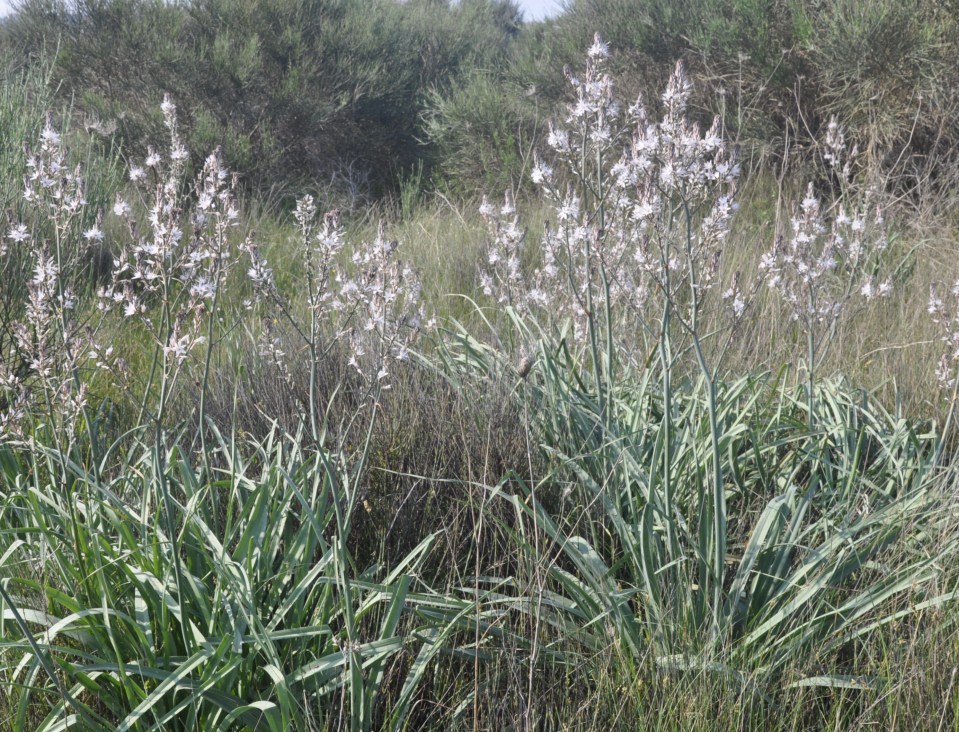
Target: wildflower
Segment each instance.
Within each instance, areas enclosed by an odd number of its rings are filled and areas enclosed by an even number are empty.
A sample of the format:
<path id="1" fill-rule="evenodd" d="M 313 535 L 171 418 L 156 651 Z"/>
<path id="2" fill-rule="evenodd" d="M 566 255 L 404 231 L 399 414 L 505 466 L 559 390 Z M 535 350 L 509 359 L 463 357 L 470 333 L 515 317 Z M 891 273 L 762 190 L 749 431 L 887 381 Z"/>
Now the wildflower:
<path id="1" fill-rule="evenodd" d="M 480 284 L 485 294 L 493 298 L 500 304 L 510 305 L 519 310 L 525 310 L 529 303 L 526 296 L 528 291 L 521 265 L 521 254 L 526 234 L 519 226 L 515 215 L 515 205 L 510 194 L 506 193 L 503 206 L 498 210 L 485 199 L 481 211 L 487 222 L 489 234 L 486 257 L 488 269 L 480 274 Z"/>
<path id="2" fill-rule="evenodd" d="M 558 152 L 563 153 L 570 151 L 570 144 L 568 134 L 566 130 L 554 128 L 551 122 L 547 140 L 549 146 Z"/>
<path id="3" fill-rule="evenodd" d="M 17 243 L 22 243 L 30 239 L 30 235 L 25 224 L 20 223 L 16 225 L 9 230 L 7 237 L 8 238 Z"/>
<path id="4" fill-rule="evenodd" d="M 833 116 L 828 123 L 825 141 L 825 150 L 823 157 L 832 168 L 839 168 L 842 164 L 842 157 L 845 151 L 846 147 L 843 130 L 837 122 L 835 117 Z"/>
<path id="5" fill-rule="evenodd" d="M 190 286 L 190 294 L 195 298 L 199 300 L 212 300 L 216 294 L 216 285 L 208 276 L 202 275 Z"/>
<path id="6" fill-rule="evenodd" d="M 295 218 L 301 227 L 305 228 L 311 225 L 316 216 L 317 211 L 313 197 L 307 194 L 297 201 L 296 209 L 294 215 Z"/>
<path id="7" fill-rule="evenodd" d="M 940 357 L 936 371 L 936 378 L 944 388 L 951 389 L 955 382 L 953 375 L 953 368 L 947 355 L 944 352 Z"/>
<path id="8" fill-rule="evenodd" d="M 478 210 L 481 215 L 485 218 L 494 216 L 495 212 L 495 207 L 489 202 L 488 198 L 484 195 L 480 206 Z"/>
<path id="9" fill-rule="evenodd" d="M 59 134 L 53 127 L 50 120 L 48 119 L 41 133 L 40 137 L 42 142 L 48 145 L 53 146 L 59 145 L 61 139 Z"/>
<path id="10" fill-rule="evenodd" d="M 539 185 L 550 182 L 553 174 L 552 168 L 541 161 L 537 160 L 531 172 L 531 178 L 534 184 Z"/>
<path id="11" fill-rule="evenodd" d="M 927 305 L 927 312 L 931 315 L 938 316 L 944 312 L 944 304 L 942 300 L 939 296 L 935 284 L 930 289 L 930 294 Z"/>
<path id="12" fill-rule="evenodd" d="M 165 355 L 171 357 L 177 365 L 182 364 L 187 357 L 190 351 L 194 347 L 206 341 L 205 337 L 199 336 L 193 337 L 190 333 L 177 337 L 175 332 L 171 335 L 167 344 L 162 348 Z"/>
<path id="13" fill-rule="evenodd" d="M 97 226 L 93 226 L 85 231 L 83 235 L 88 242 L 102 242 L 104 238 L 104 235 L 101 229 Z"/>
<path id="14" fill-rule="evenodd" d="M 599 33 L 596 33 L 594 37 L 594 42 L 587 52 L 588 57 L 592 59 L 606 59 L 609 55 L 609 46 L 602 39 Z"/>

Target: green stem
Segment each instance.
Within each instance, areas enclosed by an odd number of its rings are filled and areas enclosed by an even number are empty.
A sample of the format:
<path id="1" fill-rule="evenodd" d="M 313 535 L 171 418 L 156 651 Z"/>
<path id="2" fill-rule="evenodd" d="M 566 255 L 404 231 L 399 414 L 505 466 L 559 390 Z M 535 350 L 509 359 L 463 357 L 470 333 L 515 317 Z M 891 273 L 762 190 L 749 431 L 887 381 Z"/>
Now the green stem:
<path id="1" fill-rule="evenodd" d="M 816 347 L 812 315 L 810 317 L 807 328 L 807 405 L 808 411 L 807 424 L 810 434 L 816 429 L 814 388 L 815 384 L 815 367 Z"/>
<path id="2" fill-rule="evenodd" d="M 692 217 L 687 202 L 683 200 L 686 229 L 686 247 L 691 295 L 690 333 L 696 360 L 707 386 L 707 403 L 711 442 L 712 464 L 712 494 L 709 501 L 702 502 L 711 525 L 710 546 L 704 548 L 711 561 L 706 576 L 712 589 L 712 647 L 719 640 L 723 602 L 722 596 L 726 548 L 726 508 L 724 482 L 722 469 L 717 412 L 717 398 L 716 373 L 708 367 L 701 342 L 698 319 L 700 307 L 699 286 L 692 243 Z M 702 588 L 705 594 L 707 585 L 704 581 Z"/>
<path id="3" fill-rule="evenodd" d="M 216 315 L 219 303 L 220 282 L 218 273 L 213 299 L 207 321 L 207 335 L 205 361 L 200 387 L 198 411 L 198 426 L 202 457 L 202 464 L 205 472 L 208 466 L 205 421 L 206 399 L 209 376 L 212 366 L 212 361 Z"/>

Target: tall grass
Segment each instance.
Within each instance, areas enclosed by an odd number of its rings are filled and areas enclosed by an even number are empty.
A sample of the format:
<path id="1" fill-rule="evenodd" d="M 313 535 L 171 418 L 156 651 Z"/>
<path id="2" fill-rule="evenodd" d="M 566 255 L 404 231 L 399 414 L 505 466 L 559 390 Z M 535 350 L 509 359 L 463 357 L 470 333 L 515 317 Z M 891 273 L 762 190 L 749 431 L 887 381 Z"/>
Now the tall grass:
<path id="1" fill-rule="evenodd" d="M 113 478 L 97 478 L 72 461 L 65 476 L 53 451 L 36 444 L 32 466 L 5 450 L 4 523 L 30 540 L 16 539 L 5 546 L 4 623 L 6 713 L 14 729 L 54 729 L 64 722 L 87 729 L 209 729 L 239 726 L 275 730 L 338 726 L 345 719 L 353 729 L 369 728 L 383 714 L 384 676 L 392 657 L 403 653 L 402 612 L 414 587 L 411 580 L 430 546 L 429 540 L 389 568 L 355 567 L 346 546 L 359 492 L 356 483 L 362 463 L 351 471 L 338 455 L 302 451 L 290 435 L 275 433 L 259 444 L 241 445 L 224 441 L 215 446 L 222 463 L 215 469 L 193 465 L 188 455 L 175 446 L 158 461 L 152 445 L 126 446 Z M 403 704 L 414 684 L 390 703 Z"/>

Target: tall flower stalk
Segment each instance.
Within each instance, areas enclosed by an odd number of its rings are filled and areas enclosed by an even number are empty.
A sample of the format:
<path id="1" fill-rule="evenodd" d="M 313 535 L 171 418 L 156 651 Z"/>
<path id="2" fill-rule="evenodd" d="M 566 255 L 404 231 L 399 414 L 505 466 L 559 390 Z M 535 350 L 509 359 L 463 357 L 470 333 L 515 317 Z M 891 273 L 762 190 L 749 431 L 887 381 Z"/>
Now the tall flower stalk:
<path id="1" fill-rule="evenodd" d="M 320 444 L 324 429 L 319 410 L 319 365 L 334 347 L 345 347 L 349 353 L 348 363 L 373 397 L 374 405 L 379 391 L 390 388 L 390 370 L 395 364 L 409 359 L 410 348 L 422 332 L 434 327 L 434 320 L 427 315 L 419 280 L 412 268 L 398 258 L 399 241 L 389 239 L 384 225 L 380 224 L 375 238 L 350 248 L 338 210 L 329 211 L 320 218 L 313 198 L 308 195 L 299 200 L 294 214 L 298 229 L 298 252 L 305 274 L 305 320 L 297 305 L 281 295 L 275 285 L 272 270 L 260 250 L 250 242 L 244 245 L 249 265 L 247 274 L 254 293 L 247 306 L 259 309 L 265 324 L 260 349 L 283 373 L 289 375 L 286 352 L 280 334 L 271 324 L 281 319 L 307 355 L 310 369 L 308 397 L 309 427 L 314 440 Z"/>
<path id="2" fill-rule="evenodd" d="M 677 65 L 661 98 L 662 117 L 655 121 L 642 97 L 624 109 L 616 97 L 614 85 L 606 69 L 608 48 L 598 34 L 588 52 L 583 77 L 565 72 L 574 95 L 564 126 L 552 125 L 548 138 L 551 160 L 537 159 L 531 178 L 554 208 L 554 220 L 543 237 L 544 261 L 520 302 L 526 310 L 555 324 L 570 323 L 573 342 L 585 349 L 602 420 L 610 419 L 609 403 L 617 380 L 617 362 L 640 349 L 640 354 L 658 352 L 664 408 L 663 431 L 672 436 L 673 381 L 677 362 L 674 338 L 687 339 L 705 383 L 711 440 L 710 478 L 699 497 L 703 540 L 698 552 L 698 581 L 709 600 L 714 636 L 719 632 L 725 556 L 725 488 L 720 450 L 716 386 L 720 363 L 708 363 L 702 329 L 702 311 L 718 281 L 719 265 L 736 206 L 734 198 L 739 172 L 735 151 L 723 141 L 718 118 L 705 130 L 689 118 L 688 109 L 692 88 L 682 64 Z M 515 245 L 517 224 L 502 220 L 513 214 L 508 200 L 495 223 L 483 288 L 499 302 L 516 302 L 522 280 L 516 269 Z M 668 437 L 661 455 L 664 479 L 662 496 L 652 498 L 652 509 L 669 518 L 677 511 L 673 471 L 672 437 Z M 676 560 L 684 553 L 668 519 L 664 522 L 669 553 Z M 681 585 L 681 570 L 675 563 L 669 570 Z M 496 212 L 486 203 L 484 213 L 489 217 Z M 658 323 L 649 313 L 659 313 Z"/>
<path id="3" fill-rule="evenodd" d="M 825 161 L 839 181 L 839 196 L 827 212 L 811 182 L 790 218 L 788 235 L 777 235 L 772 249 L 763 255 L 759 268 L 768 285 L 783 301 L 792 320 L 799 325 L 806 339 L 807 419 L 811 430 L 815 425 L 815 384 L 817 367 L 836 323 L 853 299 L 858 297 L 865 301 L 888 297 L 892 292 L 891 278 L 880 279 L 882 257 L 888 245 L 883 212 L 872 190 L 861 191 L 852 181 L 852 162 L 856 151 L 847 151 L 842 129 L 834 120 L 829 124 L 823 147 Z"/>

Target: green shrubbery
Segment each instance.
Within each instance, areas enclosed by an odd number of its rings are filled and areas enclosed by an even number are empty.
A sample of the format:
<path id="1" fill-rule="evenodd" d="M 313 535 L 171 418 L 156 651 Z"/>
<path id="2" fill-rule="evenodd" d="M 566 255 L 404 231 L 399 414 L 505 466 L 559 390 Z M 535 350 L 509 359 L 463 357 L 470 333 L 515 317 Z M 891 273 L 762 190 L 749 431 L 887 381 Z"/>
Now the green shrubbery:
<path id="1" fill-rule="evenodd" d="M 4 29 L 5 45 L 27 59 L 42 49 L 57 59 L 51 75 L 62 96 L 73 99 L 82 111 L 117 127 L 130 152 L 160 138 L 161 120 L 152 110 L 166 92 L 190 113 L 184 124 L 193 150 L 222 146 L 228 162 L 255 191 L 289 200 L 294 192 L 310 185 L 358 200 L 395 191 L 398 183 L 425 162 L 425 178 L 451 190 L 521 182 L 534 145 L 543 139 L 544 122 L 562 103 L 562 70 L 599 29 L 614 50 L 613 66 L 628 98 L 642 92 L 656 94 L 665 78 L 663 69 L 683 57 L 698 82 L 696 104 L 704 121 L 722 111 L 728 132 L 757 158 L 804 159 L 833 114 L 899 189 L 948 190 L 954 166 L 959 79 L 954 62 L 959 26 L 955 10 L 934 0 L 911 3 L 834 0 L 826 3 L 741 0 L 651 0 L 578 0 L 562 16 L 545 24 L 526 25 L 510 0 L 433 1 L 285 0 L 275 1 L 200 0 L 175 5 L 154 0 L 84 0 L 73 7 L 58 0 L 25 0 Z"/>
<path id="2" fill-rule="evenodd" d="M 506 60 L 508 47 L 519 29 L 515 11 L 508 1 L 471 0 L 452 6 L 427 0 L 399 4 L 390 0 L 293 0 L 253 2 L 203 0 L 180 5 L 148 0 L 89 0 L 76 4 L 28 0 L 9 23 L 6 42 L 25 55 L 45 47 L 56 59 L 53 76 L 62 94 L 74 96 L 84 110 L 116 125 L 130 152 L 160 142 L 161 120 L 154 110 L 165 92 L 171 94 L 189 115 L 184 125 L 192 150 L 222 146 L 228 163 L 262 194 L 278 188 L 282 196 L 311 183 L 332 187 L 336 193 L 382 194 L 419 161 L 422 99 L 433 90 L 447 89 L 470 70 L 493 68 Z"/>

